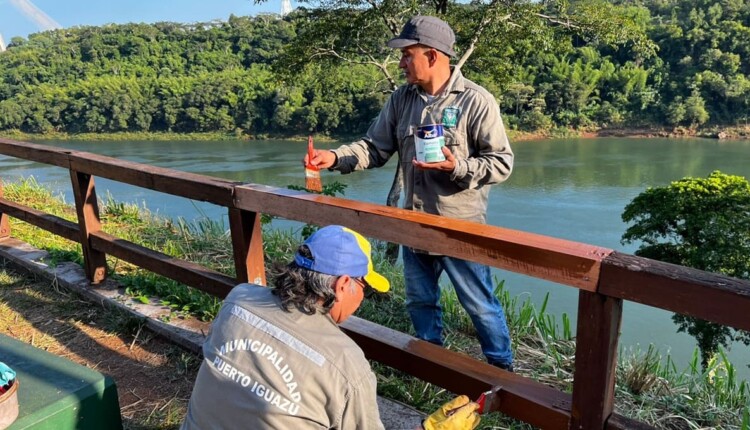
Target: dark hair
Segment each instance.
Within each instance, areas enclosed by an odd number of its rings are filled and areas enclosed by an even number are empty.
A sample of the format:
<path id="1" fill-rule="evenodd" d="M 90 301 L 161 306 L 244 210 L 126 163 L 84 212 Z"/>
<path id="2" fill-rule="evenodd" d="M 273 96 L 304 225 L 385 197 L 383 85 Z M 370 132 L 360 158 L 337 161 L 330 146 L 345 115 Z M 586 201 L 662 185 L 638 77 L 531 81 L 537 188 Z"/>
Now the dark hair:
<path id="1" fill-rule="evenodd" d="M 278 271 L 273 278 L 274 289 L 272 293 L 279 297 L 283 308 L 288 311 L 295 308 L 304 313 L 310 315 L 319 312 L 324 314 L 329 312 L 335 302 L 334 283 L 338 277 L 312 271 L 299 266 L 293 261 Z M 306 245 L 301 245 L 297 252 L 304 257 L 312 259 L 314 258 Z"/>

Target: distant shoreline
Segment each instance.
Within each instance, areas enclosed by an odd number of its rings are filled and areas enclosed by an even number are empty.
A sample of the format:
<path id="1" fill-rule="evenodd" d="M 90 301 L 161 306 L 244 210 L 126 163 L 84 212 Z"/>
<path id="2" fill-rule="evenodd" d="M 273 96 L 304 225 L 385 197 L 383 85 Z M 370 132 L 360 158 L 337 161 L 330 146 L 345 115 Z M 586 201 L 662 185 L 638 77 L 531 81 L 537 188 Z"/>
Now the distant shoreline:
<path id="1" fill-rule="evenodd" d="M 634 138 L 705 138 L 737 140 L 750 139 L 750 125 L 748 126 L 722 127 L 708 127 L 700 129 L 654 127 L 610 128 L 589 131 L 568 129 L 556 129 L 548 131 L 532 132 L 513 130 L 508 130 L 508 134 L 511 141 L 522 141 L 565 138 L 627 137 Z M 72 140 L 95 141 L 99 140 L 114 141 L 127 141 L 131 140 L 154 141 L 196 140 L 215 141 L 238 140 L 242 141 L 265 140 L 273 139 L 306 142 L 306 136 L 298 135 L 249 135 L 240 133 L 224 132 L 199 132 L 191 133 L 157 132 L 86 133 L 74 134 L 57 132 L 42 134 L 27 133 L 14 130 L 9 131 L 0 131 L 0 137 L 16 140 Z M 351 135 L 331 136 L 314 134 L 314 138 L 322 142 L 343 141 L 359 139 L 360 135 Z"/>
<path id="2" fill-rule="evenodd" d="M 518 141 L 539 140 L 553 138 L 588 138 L 611 137 L 644 138 L 706 138 L 722 140 L 739 140 L 750 139 L 750 126 L 738 126 L 736 127 L 708 127 L 699 129 L 655 127 L 644 127 L 622 128 L 616 127 L 587 131 L 560 129 L 542 133 L 536 132 L 508 131 L 512 141 Z"/>

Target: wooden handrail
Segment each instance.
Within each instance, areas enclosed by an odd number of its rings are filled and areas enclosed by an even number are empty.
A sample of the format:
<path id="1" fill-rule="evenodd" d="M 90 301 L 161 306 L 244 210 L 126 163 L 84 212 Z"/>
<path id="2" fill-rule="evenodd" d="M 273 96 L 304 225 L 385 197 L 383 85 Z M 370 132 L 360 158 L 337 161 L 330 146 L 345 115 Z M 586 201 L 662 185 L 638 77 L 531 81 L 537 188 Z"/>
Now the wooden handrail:
<path id="1" fill-rule="evenodd" d="M 197 264 L 175 258 L 103 232 L 97 232 L 92 235 L 92 244 L 94 249 L 100 252 L 112 255 L 123 260 L 153 272 L 201 290 L 223 299 L 237 283 L 235 279 Z"/>
<path id="2" fill-rule="evenodd" d="M 69 160 L 68 156 L 74 151 L 43 145 L 0 138 L 0 154 L 51 165 L 61 167 L 68 169 L 70 168 Z"/>
<path id="3" fill-rule="evenodd" d="M 208 202 L 227 207 L 232 207 L 233 189 L 239 182 L 148 165 L 86 152 L 74 151 L 36 144 L 0 138 L 0 154 L 6 155 L 55 166 L 152 190 L 200 201 Z"/>
<path id="4" fill-rule="evenodd" d="M 615 252 L 602 262 L 602 269 L 599 292 L 606 295 L 708 320 L 739 329 L 750 330 L 750 281 L 730 277 L 677 265 Z"/>
<path id="5" fill-rule="evenodd" d="M 74 241 L 79 241 L 79 230 L 77 224 L 59 217 L 34 209 L 33 208 L 0 198 L 0 213 L 6 214 L 69 240 Z"/>
<path id="6" fill-rule="evenodd" d="M 241 209 L 269 214 L 319 225 L 336 224 L 347 226 L 367 236 L 446 255 L 461 258 L 591 291 L 596 291 L 601 260 L 611 253 L 610 249 L 519 231 L 351 200 L 259 185 L 243 185 L 235 188 L 235 206 Z"/>
<path id="7" fill-rule="evenodd" d="M 565 393 L 513 373 L 499 371 L 495 367 L 476 360 L 464 354 L 448 351 L 441 347 L 385 327 L 355 317 L 351 317 L 341 326 L 366 353 L 367 357 L 454 392 L 466 394 L 474 398 L 495 386 L 502 386 L 499 402 L 502 406 L 503 413 L 541 428 L 566 428 L 570 418 L 571 396 Z"/>
<path id="8" fill-rule="evenodd" d="M 371 358 L 453 391 L 475 395 L 497 385 L 504 386 L 493 409 L 542 428 L 559 429 L 647 429 L 651 426 L 614 414 L 614 376 L 623 300 L 634 301 L 750 331 L 750 282 L 615 252 L 610 249 L 529 233 L 338 198 L 316 195 L 259 185 L 244 184 L 91 154 L 0 138 L 0 153 L 69 169 L 76 199 L 78 224 L 4 199 L 0 187 L 0 228 L 7 228 L 8 215 L 83 244 L 88 278 L 96 283 L 103 256 L 109 254 L 222 298 L 236 283 L 248 281 L 264 283 L 260 213 L 321 225 L 342 224 L 371 237 L 465 259 L 579 288 L 576 364 L 572 396 L 526 378 L 503 371 L 473 359 L 358 318 L 352 318 L 341 326 Z M 93 175 L 149 189 L 228 207 L 236 274 L 234 279 L 193 263 L 180 260 L 100 231 L 93 182 Z"/>
<path id="9" fill-rule="evenodd" d="M 80 172 L 85 172 L 92 175 L 152 190 L 227 207 L 232 207 L 234 187 L 240 183 L 222 179 L 127 161 L 105 156 L 83 152 L 72 152 L 68 155 L 70 162 L 70 168 Z"/>

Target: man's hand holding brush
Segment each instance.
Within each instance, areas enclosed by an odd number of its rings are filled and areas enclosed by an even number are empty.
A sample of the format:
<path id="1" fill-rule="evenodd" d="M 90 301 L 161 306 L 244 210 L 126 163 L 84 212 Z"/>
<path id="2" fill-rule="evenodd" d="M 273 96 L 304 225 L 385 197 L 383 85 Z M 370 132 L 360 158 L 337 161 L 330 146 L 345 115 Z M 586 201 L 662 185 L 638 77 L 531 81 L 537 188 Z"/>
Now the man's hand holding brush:
<path id="1" fill-rule="evenodd" d="M 477 412 L 479 405 L 471 401 L 466 395 L 461 395 L 448 402 L 443 405 L 426 419 L 422 425 L 424 430 L 470 430 L 476 428 L 480 422 L 480 418 Z"/>

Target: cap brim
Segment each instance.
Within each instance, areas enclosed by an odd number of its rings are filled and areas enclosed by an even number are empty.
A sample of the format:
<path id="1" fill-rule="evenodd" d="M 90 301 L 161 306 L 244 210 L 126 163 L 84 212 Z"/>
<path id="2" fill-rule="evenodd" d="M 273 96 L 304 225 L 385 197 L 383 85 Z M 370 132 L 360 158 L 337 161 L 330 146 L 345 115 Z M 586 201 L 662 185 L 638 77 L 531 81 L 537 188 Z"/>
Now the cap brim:
<path id="1" fill-rule="evenodd" d="M 372 288 L 377 291 L 383 293 L 387 292 L 390 288 L 390 283 L 385 277 L 374 271 L 370 271 L 364 278 L 365 282 Z"/>
<path id="2" fill-rule="evenodd" d="M 399 49 L 414 45 L 419 44 L 418 40 L 398 38 L 393 38 L 387 42 L 387 47 Z"/>
<path id="3" fill-rule="evenodd" d="M 446 51 L 439 48 L 432 47 L 429 43 L 424 43 L 417 40 L 409 39 L 395 38 L 387 41 L 387 46 L 391 48 L 398 49 L 404 48 L 422 43 L 424 46 L 428 46 L 441 52 L 445 54 L 450 57 L 457 57 L 455 52 L 451 47 Z"/>

